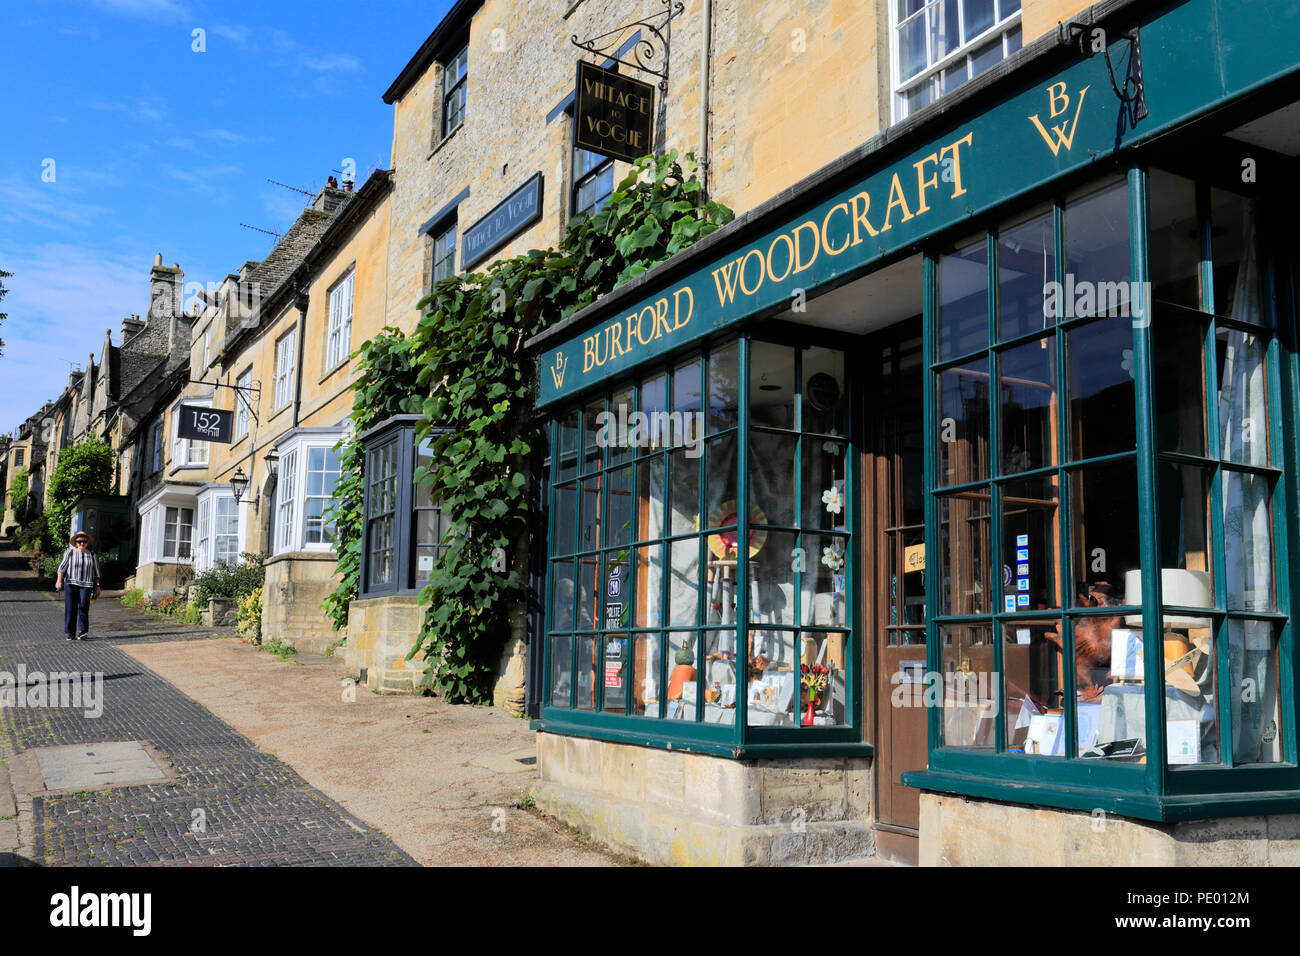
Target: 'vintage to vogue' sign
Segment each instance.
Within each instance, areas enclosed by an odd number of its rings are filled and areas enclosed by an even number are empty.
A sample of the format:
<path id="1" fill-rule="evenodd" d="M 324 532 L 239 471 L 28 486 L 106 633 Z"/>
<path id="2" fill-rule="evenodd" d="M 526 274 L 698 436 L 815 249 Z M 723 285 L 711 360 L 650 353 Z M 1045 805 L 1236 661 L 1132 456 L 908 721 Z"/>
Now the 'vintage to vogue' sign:
<path id="1" fill-rule="evenodd" d="M 583 61 L 578 61 L 575 103 L 575 143 L 578 147 L 623 161 L 632 162 L 652 152 L 652 123 L 654 103 L 654 86 Z"/>
<path id="2" fill-rule="evenodd" d="M 543 196 L 543 173 L 538 172 L 514 192 L 464 232 L 462 268 L 467 269 L 484 259 L 541 217 Z"/>

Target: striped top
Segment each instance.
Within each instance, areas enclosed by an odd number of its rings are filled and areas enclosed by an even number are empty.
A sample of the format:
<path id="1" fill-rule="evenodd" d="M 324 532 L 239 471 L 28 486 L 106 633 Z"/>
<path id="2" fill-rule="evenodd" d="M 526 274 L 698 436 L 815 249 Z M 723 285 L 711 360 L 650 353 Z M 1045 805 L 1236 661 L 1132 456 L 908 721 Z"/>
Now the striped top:
<path id="1" fill-rule="evenodd" d="M 58 569 L 58 573 L 63 574 L 67 582 L 82 587 L 93 587 L 100 577 L 100 571 L 97 559 L 89 549 L 80 552 L 73 546 L 66 552 Z"/>

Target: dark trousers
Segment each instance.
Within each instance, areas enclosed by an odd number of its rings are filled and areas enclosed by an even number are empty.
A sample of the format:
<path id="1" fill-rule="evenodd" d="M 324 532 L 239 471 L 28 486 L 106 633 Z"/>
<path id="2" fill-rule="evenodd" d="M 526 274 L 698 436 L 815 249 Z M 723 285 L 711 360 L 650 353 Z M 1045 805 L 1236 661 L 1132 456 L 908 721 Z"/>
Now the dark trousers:
<path id="1" fill-rule="evenodd" d="M 74 585 L 65 581 L 64 585 L 65 599 L 65 632 L 70 635 L 88 631 L 88 616 L 93 588 Z"/>

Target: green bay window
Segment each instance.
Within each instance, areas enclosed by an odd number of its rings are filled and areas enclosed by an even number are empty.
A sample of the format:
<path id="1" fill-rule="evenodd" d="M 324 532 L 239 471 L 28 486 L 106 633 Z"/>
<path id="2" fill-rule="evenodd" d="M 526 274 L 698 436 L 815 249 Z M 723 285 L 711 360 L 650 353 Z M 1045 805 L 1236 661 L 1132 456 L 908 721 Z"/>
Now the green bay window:
<path id="1" fill-rule="evenodd" d="M 1296 763 L 1286 514 L 1292 513 L 1284 447 L 1282 358 L 1265 211 L 1234 191 L 1154 169 L 1134 169 L 1019 214 L 926 259 L 928 385 L 927 526 L 936 556 L 928 565 L 929 657 L 937 705 L 930 714 L 930 766 L 906 781 L 930 789 L 1110 811 L 1158 820 L 1254 812 L 1300 787 Z"/>
<path id="2" fill-rule="evenodd" d="M 853 486 L 846 356 L 835 349 L 745 337 L 639 370 L 635 379 L 617 381 L 578 405 L 557 411 L 550 425 L 547 629 L 543 723 L 550 729 L 730 754 L 796 745 L 850 747 L 859 740 L 852 572 Z"/>

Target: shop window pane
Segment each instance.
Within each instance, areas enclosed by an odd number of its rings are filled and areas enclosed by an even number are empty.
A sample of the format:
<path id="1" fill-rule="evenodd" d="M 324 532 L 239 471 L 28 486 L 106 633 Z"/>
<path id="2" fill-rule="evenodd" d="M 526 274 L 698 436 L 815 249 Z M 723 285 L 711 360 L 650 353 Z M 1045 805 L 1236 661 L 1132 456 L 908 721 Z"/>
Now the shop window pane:
<path id="1" fill-rule="evenodd" d="M 1084 467 L 1070 472 L 1072 567 L 1068 596 L 1073 606 L 1111 606 L 1125 603 L 1126 575 L 1140 568 L 1139 519 L 1136 464 L 1132 459 Z"/>
<path id="2" fill-rule="evenodd" d="M 1211 236 L 1215 308 L 1215 313 L 1243 321 L 1261 324 L 1269 320 L 1261 314 L 1258 259 L 1254 246 L 1254 205 L 1251 200 L 1223 190 L 1210 189 L 1212 235 Z"/>
<path id="3" fill-rule="evenodd" d="M 702 411 L 701 398 L 701 364 L 699 360 L 693 360 L 677 367 L 674 371 L 673 380 L 673 411 L 680 414 L 682 423 L 681 431 L 695 434 L 687 425 L 688 420 L 693 420 L 695 414 Z M 681 444 L 682 436 L 676 434 L 672 436 L 673 444 Z"/>
<path id="4" fill-rule="evenodd" d="M 669 719 L 691 721 L 696 720 L 697 702 L 700 697 L 698 675 L 699 657 L 696 632 L 691 631 L 668 633 L 668 655 L 669 679 L 666 695 L 665 717 Z"/>
<path id="5" fill-rule="evenodd" d="M 992 611 L 989 574 L 991 538 L 988 494 L 982 491 L 939 496 L 940 521 L 938 551 L 940 593 L 939 598 L 940 613 L 944 615 L 987 613 Z"/>
<path id="6" fill-rule="evenodd" d="M 579 552 L 593 551 L 600 547 L 601 539 L 601 478 L 598 476 L 581 481 L 582 489 L 579 520 L 580 533 L 578 547 Z"/>
<path id="7" fill-rule="evenodd" d="M 597 638 L 593 636 L 586 636 L 577 638 L 577 691 L 576 710 L 593 710 L 596 704 L 597 682 L 598 677 Z"/>
<path id="8" fill-rule="evenodd" d="M 700 500 L 700 455 L 688 456 L 687 449 L 681 449 L 670 454 L 671 498 L 670 534 L 676 535 L 700 530 Z"/>
<path id="9" fill-rule="evenodd" d="M 1049 327 L 1055 320 L 1046 310 L 1046 295 L 1050 283 L 1056 282 L 1055 242 L 1053 213 L 1050 209 L 1030 220 L 1002 230 L 998 238 L 998 282 L 999 336 L 1002 341 Z"/>
<path id="10" fill-rule="evenodd" d="M 649 450 L 664 448 L 668 438 L 666 434 L 667 412 L 667 375 L 659 375 L 643 381 L 641 388 L 640 409 L 646 416 L 646 428 L 649 434 L 643 438 L 642 446 L 638 449 L 638 453 L 642 454 Z"/>
<path id="11" fill-rule="evenodd" d="M 710 528 L 737 524 L 736 435 L 732 433 L 709 441 L 706 450 L 706 493 L 707 523 Z"/>
<path id="12" fill-rule="evenodd" d="M 1129 233 L 1129 203 L 1127 183 L 1119 183 L 1086 197 L 1069 203 L 1065 211 L 1065 282 L 1061 291 L 1063 298 L 1072 298 L 1065 306 L 1067 316 L 1114 315 L 1132 316 L 1132 299 Z"/>
<path id="13" fill-rule="evenodd" d="M 660 713 L 660 696 L 659 692 L 661 677 L 660 659 L 661 637 L 656 634 L 637 634 L 632 637 L 631 714 L 636 715 L 658 717 Z"/>
<path id="14" fill-rule="evenodd" d="M 750 346 L 750 370 L 749 381 L 750 425 L 794 429 L 794 352 L 792 348 L 761 342 L 752 342 Z"/>
<path id="15" fill-rule="evenodd" d="M 1224 469 L 1223 477 L 1224 556 L 1228 610 L 1274 611 L 1271 502 L 1273 481 L 1264 476 L 1238 472 Z"/>
<path id="16" fill-rule="evenodd" d="M 1005 671 L 1006 744 L 1009 751 L 1052 756 L 1064 756 L 1066 752 L 1064 708 L 1068 700 L 1063 688 L 1065 666 L 1060 619 L 1008 621 L 1004 626 L 1003 666 Z M 1095 736 L 1095 704 L 1078 703 L 1080 748 Z"/>
<path id="17" fill-rule="evenodd" d="M 603 606 L 602 625 L 605 630 L 621 630 L 630 626 L 632 599 L 630 592 L 631 564 L 631 552 L 627 549 L 606 553 L 604 576 L 602 583 Z"/>
<path id="18" fill-rule="evenodd" d="M 1220 433 L 1220 456 L 1226 460 L 1255 465 L 1266 465 L 1269 460 L 1269 428 L 1266 365 L 1266 342 L 1258 335 L 1220 327 L 1215 334 L 1219 385 L 1218 410 Z"/>
<path id="19" fill-rule="evenodd" d="M 636 540 L 649 540 L 664 537 L 666 526 L 664 504 L 664 463 L 662 457 L 656 457 L 637 464 L 638 485 L 637 490 L 636 527 Z"/>
<path id="20" fill-rule="evenodd" d="M 708 359 L 708 386 L 709 390 L 708 433 L 712 434 L 736 426 L 738 421 L 738 343 L 734 342 L 711 353 Z"/>
<path id="21" fill-rule="evenodd" d="M 1210 523 L 1210 472 L 1205 468 L 1162 461 L 1158 467 L 1160 546 L 1162 574 L 1172 569 L 1191 571 L 1205 578 L 1209 596 L 1213 595 Z M 1164 594 L 1164 604 L 1182 603 L 1171 599 L 1170 594 Z"/>
<path id="22" fill-rule="evenodd" d="M 1205 380 L 1203 362 L 1204 341 L 1208 324 L 1205 320 L 1183 313 L 1173 313 L 1157 309 L 1151 330 L 1154 404 L 1158 448 L 1198 456 L 1206 455 Z"/>
<path id="23" fill-rule="evenodd" d="M 1217 764 L 1220 758 L 1216 700 L 1217 687 L 1212 618 L 1196 618 L 1167 613 L 1164 619 L 1163 646 L 1167 749 L 1167 764 Z"/>
<path id="24" fill-rule="evenodd" d="M 1050 336 L 1003 352 L 999 357 L 999 391 L 1001 411 L 1002 474 L 1011 474 L 1057 463 L 1057 437 L 1058 409 L 1056 385 L 1055 342 Z"/>
<path id="25" fill-rule="evenodd" d="M 578 493 L 576 483 L 555 486 L 554 499 L 554 535 L 551 554 L 559 555 L 575 553 L 576 547 L 576 539 L 578 504 Z"/>
<path id="26" fill-rule="evenodd" d="M 1146 751 L 1143 634 L 1139 625 L 1142 618 L 1138 615 L 1124 619 L 1120 617 L 1077 617 L 1072 619 L 1074 646 L 1076 650 L 1076 682 L 1078 687 L 1079 757 L 1086 759 L 1099 759 L 1134 764 L 1144 762 Z"/>
<path id="27" fill-rule="evenodd" d="M 940 627 L 943 700 L 942 737 L 944 746 L 993 750 L 996 738 L 997 686 L 992 626 L 984 625 L 946 625 Z"/>
<path id="28" fill-rule="evenodd" d="M 623 714 L 626 708 L 628 683 L 630 679 L 630 649 L 627 634 L 606 635 L 604 647 L 603 678 L 603 701 L 602 708 L 605 712 Z"/>
<path id="29" fill-rule="evenodd" d="M 601 467 L 603 459 L 603 448 L 609 441 L 609 430 L 606 426 L 605 407 L 604 399 L 600 399 L 589 404 L 584 411 L 584 424 L 582 473 L 587 474 L 597 470 Z"/>
<path id="30" fill-rule="evenodd" d="M 749 475 L 750 487 L 751 521 L 788 527 L 795 526 L 795 465 L 798 453 L 796 435 L 756 431 L 750 433 Z"/>
<path id="31" fill-rule="evenodd" d="M 800 568 L 804 574 L 815 574 L 820 555 L 807 550 L 797 551 L 797 535 L 785 532 L 768 532 L 761 549 L 751 560 L 750 605 L 750 622 L 776 626 L 791 626 L 795 624 L 795 580 L 796 568 Z"/>
<path id="32" fill-rule="evenodd" d="M 803 381 L 802 394 L 801 431 L 842 435 L 846 434 L 844 415 L 846 404 L 846 391 L 844 357 L 843 352 L 822 348 L 813 347 L 803 350 L 801 372 Z"/>
<path id="33" fill-rule="evenodd" d="M 662 627 L 662 606 L 664 573 L 664 544 L 653 544 L 635 549 L 635 576 L 634 591 L 630 598 L 634 608 L 634 627 Z"/>
<path id="34" fill-rule="evenodd" d="M 575 408 L 560 421 L 559 433 L 558 467 L 556 471 L 556 481 L 569 480 L 577 475 L 579 432 L 579 413 Z"/>
<path id="35" fill-rule="evenodd" d="M 841 726 L 847 724 L 846 647 L 846 635 L 842 633 L 803 633 L 801 640 L 799 722 L 804 726 Z"/>
<path id="36" fill-rule="evenodd" d="M 607 546 L 622 546 L 631 542 L 633 530 L 634 493 L 634 467 L 629 465 L 614 469 L 607 473 L 608 487 L 608 507 L 609 517 L 606 539 Z"/>
<path id="37" fill-rule="evenodd" d="M 977 36 L 992 26 L 995 20 L 994 0 L 963 0 L 964 42 L 969 42 Z"/>
<path id="38" fill-rule="evenodd" d="M 846 595 L 848 539 L 842 536 L 804 534 L 799 541 L 807 556 L 804 572 L 800 577 L 800 622 L 805 626 L 835 627 L 847 625 L 847 606 Z"/>
<path id="39" fill-rule="evenodd" d="M 669 568 L 669 626 L 694 625 L 698 622 L 698 612 L 701 589 L 700 580 L 699 543 L 698 536 L 671 542 L 669 546 L 670 555 Z"/>
<path id="40" fill-rule="evenodd" d="M 938 350 L 941 361 L 972 353 L 988 346 L 988 269 L 986 240 L 982 238 L 952 254 L 941 257 L 938 264 L 939 299 Z"/>
<path id="41" fill-rule="evenodd" d="M 1230 712 L 1233 738 L 1233 759 L 1235 764 L 1274 763 L 1283 761 L 1282 730 L 1280 711 L 1278 644 L 1273 624 L 1265 621 L 1229 620 L 1227 626 L 1229 649 L 1230 678 L 1228 684 L 1233 690 Z"/>
<path id="42" fill-rule="evenodd" d="M 1135 387 L 1133 357 L 1133 334 L 1131 322 L 1126 318 L 1110 318 L 1072 328 L 1065 334 L 1069 369 L 1070 459 L 1080 460 L 1136 449 Z"/>
<path id="43" fill-rule="evenodd" d="M 795 726 L 798 701 L 799 665 L 795 653 L 796 635 L 794 631 L 778 630 L 752 630 L 750 634 L 749 679 L 747 709 L 747 722 L 749 726 Z"/>
<path id="44" fill-rule="evenodd" d="M 574 626 L 575 589 L 575 579 L 574 562 L 570 560 L 552 562 L 551 569 L 552 593 L 552 629 L 558 631 L 572 630 Z"/>
<path id="45" fill-rule="evenodd" d="M 924 529 L 918 529 L 902 533 L 903 552 L 901 558 L 901 589 L 894 583 L 894 606 L 890 609 L 891 623 L 912 626 L 924 625 L 926 621 L 925 558 Z M 924 632 L 903 632 L 897 635 L 899 643 L 924 643 Z M 900 559 L 891 550 L 890 559 L 891 566 L 896 566 Z M 891 581 L 897 582 L 897 571 L 891 571 Z"/>
<path id="46" fill-rule="evenodd" d="M 702 693 L 704 700 L 704 722 L 725 725 L 735 725 L 737 682 L 735 651 L 736 641 L 734 629 L 705 631 L 705 668 Z"/>
<path id="47" fill-rule="evenodd" d="M 989 380 L 987 359 L 981 358 L 964 365 L 944 370 L 939 375 L 939 476 L 943 484 L 960 484 L 989 477 L 988 447 L 989 443 Z"/>
<path id="48" fill-rule="evenodd" d="M 1153 299 L 1197 309 L 1201 306 L 1200 267 L 1201 257 L 1195 187 L 1193 181 L 1158 170 L 1152 170 L 1148 178 L 1149 230 L 1149 261 Z"/>
<path id="49" fill-rule="evenodd" d="M 1061 604 L 1059 595 L 1056 556 L 1059 552 L 1059 486 L 1057 476 L 1050 476 L 1011 482 L 1002 485 L 1002 504 L 1003 520 L 1001 537 L 1003 553 L 1002 571 L 1004 612 L 1059 608 Z"/>
<path id="50" fill-rule="evenodd" d="M 802 438 L 802 528 L 845 529 L 848 513 L 845 477 L 847 462 L 847 447 L 842 443 L 828 440 L 816 436 L 806 435 Z"/>
<path id="51" fill-rule="evenodd" d="M 594 557 L 578 559 L 579 596 L 577 630 L 595 630 L 599 619 L 599 593 L 597 587 L 598 559 Z"/>
<path id="52" fill-rule="evenodd" d="M 572 655 L 572 636 L 561 635 L 551 638 L 551 667 L 550 672 L 551 706 L 570 707 Z"/>
<path id="53" fill-rule="evenodd" d="M 611 462 L 618 463 L 628 461 L 637 451 L 635 444 L 639 437 L 630 419 L 634 411 L 633 396 L 630 387 L 614 393 L 610 406 L 612 439 L 611 448 Z"/>

